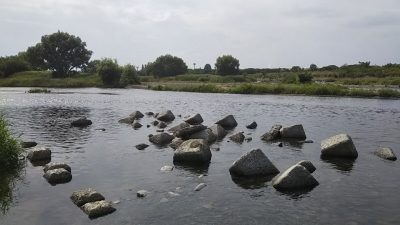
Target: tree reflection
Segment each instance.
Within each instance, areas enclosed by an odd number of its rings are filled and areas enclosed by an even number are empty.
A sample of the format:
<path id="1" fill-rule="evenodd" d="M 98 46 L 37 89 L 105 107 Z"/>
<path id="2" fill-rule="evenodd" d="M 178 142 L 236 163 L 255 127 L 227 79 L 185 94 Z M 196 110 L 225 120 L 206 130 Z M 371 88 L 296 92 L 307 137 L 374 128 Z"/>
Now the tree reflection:
<path id="1" fill-rule="evenodd" d="M 21 162 L 21 165 L 20 165 L 16 168 L 9 170 L 4 169 L 0 169 L 0 210 L 2 214 L 5 214 L 8 210 L 10 206 L 13 201 L 14 196 L 13 192 L 15 185 L 17 181 L 22 179 L 23 177 L 24 172 L 25 164 Z"/>

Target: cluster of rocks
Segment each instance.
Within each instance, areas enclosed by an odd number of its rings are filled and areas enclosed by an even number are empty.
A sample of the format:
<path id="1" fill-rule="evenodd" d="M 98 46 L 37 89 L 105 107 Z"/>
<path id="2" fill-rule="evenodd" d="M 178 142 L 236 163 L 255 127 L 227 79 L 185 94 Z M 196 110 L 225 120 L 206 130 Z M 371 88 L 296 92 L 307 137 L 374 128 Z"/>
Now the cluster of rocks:
<path id="1" fill-rule="evenodd" d="M 108 201 L 105 200 L 104 196 L 95 190 L 91 188 L 87 188 L 85 189 L 79 190 L 72 193 L 70 197 L 73 203 L 79 207 L 83 212 L 87 214 L 89 218 L 95 218 L 103 216 L 114 212 L 117 210 L 113 207 L 112 202 Z"/>
<path id="2" fill-rule="evenodd" d="M 280 124 L 276 124 L 271 127 L 270 131 L 262 135 L 261 138 L 262 140 L 266 141 L 291 140 L 304 140 L 306 139 L 306 135 L 303 126 L 300 124 L 284 127 Z"/>

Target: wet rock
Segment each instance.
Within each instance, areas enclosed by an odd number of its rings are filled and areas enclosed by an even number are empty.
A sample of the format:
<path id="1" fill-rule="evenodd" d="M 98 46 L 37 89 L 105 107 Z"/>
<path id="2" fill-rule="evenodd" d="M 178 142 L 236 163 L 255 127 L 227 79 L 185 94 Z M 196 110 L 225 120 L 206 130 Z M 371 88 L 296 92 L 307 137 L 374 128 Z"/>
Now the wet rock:
<path id="1" fill-rule="evenodd" d="M 149 145 L 142 143 L 143 144 L 139 144 L 135 146 L 138 150 L 143 150 L 147 148 L 148 146 L 149 148 Z"/>
<path id="2" fill-rule="evenodd" d="M 168 192 L 168 194 L 172 197 L 176 197 L 180 196 L 180 194 L 175 192 Z"/>
<path id="3" fill-rule="evenodd" d="M 217 124 L 214 125 L 209 128 L 212 132 L 216 136 L 218 140 L 222 140 L 227 134 L 227 132 L 221 125 Z"/>
<path id="4" fill-rule="evenodd" d="M 145 114 L 148 116 L 153 116 L 155 114 L 152 112 L 146 112 Z"/>
<path id="5" fill-rule="evenodd" d="M 22 148 L 29 148 L 37 146 L 37 143 L 33 141 L 21 141 L 20 144 Z"/>
<path id="6" fill-rule="evenodd" d="M 112 213 L 117 210 L 113 207 L 111 202 L 109 201 L 102 200 L 100 201 L 90 202 L 83 205 L 81 208 L 89 217 L 90 218 L 95 218 L 107 215 Z"/>
<path id="7" fill-rule="evenodd" d="M 65 169 L 63 168 L 59 168 L 57 169 L 47 170 L 44 175 L 44 177 L 49 183 L 54 184 L 65 183 L 71 181 L 72 177 L 71 173 Z"/>
<path id="8" fill-rule="evenodd" d="M 181 138 L 174 138 L 169 146 L 175 150 L 176 149 L 184 142 Z"/>
<path id="9" fill-rule="evenodd" d="M 157 129 L 156 132 L 164 132 L 166 130 L 162 129 Z"/>
<path id="10" fill-rule="evenodd" d="M 160 134 L 156 134 L 150 137 L 149 136 L 149 141 L 157 145 L 164 145 L 168 144 L 175 138 L 174 136 L 167 133 L 158 133 Z"/>
<path id="11" fill-rule="evenodd" d="M 134 122 L 132 125 L 132 126 L 134 129 L 138 129 L 142 127 L 142 126 L 143 125 L 138 122 Z"/>
<path id="12" fill-rule="evenodd" d="M 305 140 L 303 141 L 298 141 L 299 144 L 308 143 L 314 143 L 314 141 L 312 140 Z"/>
<path id="13" fill-rule="evenodd" d="M 139 111 L 135 111 L 129 115 L 129 117 L 135 119 L 133 120 L 142 118 L 145 116 Z"/>
<path id="14" fill-rule="evenodd" d="M 158 127 L 162 129 L 167 127 L 167 124 L 164 122 L 160 122 L 158 125 Z"/>
<path id="15" fill-rule="evenodd" d="M 300 165 L 296 164 L 277 176 L 272 180 L 272 184 L 275 189 L 283 191 L 303 189 L 312 188 L 318 185 L 319 184 L 318 182 L 311 174 L 306 168 Z"/>
<path id="16" fill-rule="evenodd" d="M 91 188 L 86 188 L 88 189 L 84 189 L 73 192 L 71 196 L 70 197 L 73 203 L 79 207 L 87 203 L 92 202 L 100 201 L 105 199 L 102 195 L 95 190 Z"/>
<path id="17" fill-rule="evenodd" d="M 245 141 L 249 142 L 252 141 L 252 137 L 247 137 L 246 136 Z"/>
<path id="18" fill-rule="evenodd" d="M 250 124 L 246 125 L 246 128 L 251 129 L 256 129 L 257 128 L 257 124 L 255 121 Z"/>
<path id="19" fill-rule="evenodd" d="M 201 115 L 199 114 L 195 114 L 194 116 L 190 117 L 186 120 L 184 121 L 191 125 L 198 125 L 200 124 L 204 121 Z"/>
<path id="20" fill-rule="evenodd" d="M 151 123 L 153 126 L 157 126 L 159 123 L 160 122 L 156 120 Z"/>
<path id="21" fill-rule="evenodd" d="M 170 122 L 174 120 L 175 118 L 174 114 L 169 110 L 166 111 L 161 113 L 157 116 L 158 121 L 159 120 L 165 122 Z"/>
<path id="22" fill-rule="evenodd" d="M 352 158 L 356 158 L 358 157 L 358 153 L 356 149 L 350 136 L 346 134 L 339 134 L 324 140 L 321 143 L 321 157 L 339 157 Z"/>
<path id="23" fill-rule="evenodd" d="M 36 147 L 32 149 L 28 152 L 27 158 L 31 161 L 39 161 L 50 160 L 51 158 L 51 151 L 49 148 L 41 147 Z"/>
<path id="24" fill-rule="evenodd" d="M 222 126 L 223 128 L 229 130 L 234 128 L 238 125 L 233 115 L 229 115 L 224 118 L 216 122 L 216 124 L 218 124 Z"/>
<path id="25" fill-rule="evenodd" d="M 146 125 L 147 128 L 151 127 L 151 125 Z"/>
<path id="26" fill-rule="evenodd" d="M 220 148 L 218 147 L 213 147 L 212 150 L 216 151 L 220 151 Z"/>
<path id="27" fill-rule="evenodd" d="M 210 162 L 212 155 L 210 149 L 208 145 L 204 140 L 200 139 L 192 139 L 184 142 L 176 149 L 174 153 L 173 160 L 174 162 L 183 163 L 206 163 Z"/>
<path id="28" fill-rule="evenodd" d="M 300 124 L 281 128 L 280 131 L 281 138 L 290 139 L 306 139 L 306 135 L 303 126 Z"/>
<path id="29" fill-rule="evenodd" d="M 217 140 L 217 136 L 209 129 L 205 129 L 205 130 L 200 131 L 191 135 L 190 135 L 189 139 L 201 139 L 205 140 L 209 145 Z"/>
<path id="30" fill-rule="evenodd" d="M 311 162 L 306 160 L 303 160 L 299 162 L 295 165 L 300 165 L 304 167 L 311 173 L 313 173 L 316 169 L 316 168 Z"/>
<path id="31" fill-rule="evenodd" d="M 207 127 L 203 125 L 195 125 L 193 126 L 189 126 L 191 127 L 184 128 L 180 130 L 175 133 L 176 137 L 179 137 L 183 139 L 184 140 L 186 140 L 190 138 L 190 136 L 200 131 L 207 129 Z"/>
<path id="32" fill-rule="evenodd" d="M 283 147 L 283 143 L 281 142 L 279 143 L 278 144 L 279 147 Z"/>
<path id="33" fill-rule="evenodd" d="M 187 122 L 183 122 L 169 129 L 168 131 L 171 132 L 175 133 L 185 128 L 190 127 L 190 124 L 186 123 Z"/>
<path id="34" fill-rule="evenodd" d="M 88 126 L 92 124 L 92 121 L 86 118 L 86 117 L 82 117 L 84 118 L 81 118 L 72 122 L 71 125 L 71 126 L 76 127 L 84 127 Z"/>
<path id="35" fill-rule="evenodd" d="M 264 153 L 259 149 L 253 149 L 242 156 L 237 160 L 232 165 L 229 170 L 232 175 L 239 176 L 261 176 L 274 175 L 280 172 L 272 163 Z"/>
<path id="36" fill-rule="evenodd" d="M 165 165 L 167 166 L 163 166 L 160 170 L 164 172 L 168 172 L 173 170 L 174 168 L 174 166 Z"/>
<path id="37" fill-rule="evenodd" d="M 376 151 L 375 150 L 375 155 L 376 155 L 382 158 L 387 160 L 391 160 L 393 161 L 397 160 L 397 158 L 395 154 L 391 148 L 387 147 L 382 147 L 384 148 L 381 148 Z"/>
<path id="38" fill-rule="evenodd" d="M 261 136 L 261 139 L 265 141 L 273 141 L 277 140 L 281 138 L 280 131 L 280 130 L 282 127 L 282 125 L 276 124 L 277 125 L 273 125 L 269 132 L 266 133 Z"/>
<path id="39" fill-rule="evenodd" d="M 120 123 L 132 124 L 135 119 L 130 117 L 125 117 L 127 118 L 123 118 L 118 121 Z"/>
<path id="40" fill-rule="evenodd" d="M 106 131 L 106 129 L 104 128 L 97 128 L 94 130 L 102 131 Z"/>
<path id="41" fill-rule="evenodd" d="M 239 144 L 243 143 L 243 142 L 245 138 L 244 134 L 242 133 L 244 132 L 240 132 L 238 133 L 237 133 L 229 137 L 229 139 L 236 143 L 240 143 Z"/>
<path id="42" fill-rule="evenodd" d="M 65 163 L 49 163 L 44 166 L 43 171 L 45 172 L 49 170 L 57 169 L 62 168 L 68 171 L 69 172 L 71 172 L 71 167 Z"/>
<path id="43" fill-rule="evenodd" d="M 145 197 L 150 193 L 146 190 L 139 190 L 137 193 L 137 197 L 141 198 Z"/>
<path id="44" fill-rule="evenodd" d="M 201 183 L 197 185 L 194 189 L 194 191 L 199 191 L 203 189 L 203 188 L 207 186 L 205 183 Z"/>

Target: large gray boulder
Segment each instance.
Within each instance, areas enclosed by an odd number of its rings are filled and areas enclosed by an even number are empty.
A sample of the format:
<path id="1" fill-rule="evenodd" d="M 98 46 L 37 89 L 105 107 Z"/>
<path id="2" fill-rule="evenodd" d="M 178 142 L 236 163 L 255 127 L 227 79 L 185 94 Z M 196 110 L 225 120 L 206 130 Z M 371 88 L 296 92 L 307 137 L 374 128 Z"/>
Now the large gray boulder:
<path id="1" fill-rule="evenodd" d="M 112 213 L 117 210 L 113 207 L 111 202 L 109 201 L 102 200 L 100 201 L 90 202 L 83 205 L 81 208 L 88 216 L 90 218 L 95 218 L 107 215 L 108 214 Z"/>
<path id="2" fill-rule="evenodd" d="M 350 136 L 346 134 L 339 134 L 324 140 L 321 143 L 321 157 L 339 157 L 352 158 L 356 158 L 358 157 L 358 153 L 356 149 Z"/>
<path id="3" fill-rule="evenodd" d="M 181 138 L 174 138 L 170 144 L 169 146 L 173 149 L 175 150 L 176 149 L 184 142 Z"/>
<path id="4" fill-rule="evenodd" d="M 242 133 L 244 132 L 241 132 L 237 133 L 233 135 L 229 136 L 229 139 L 236 143 L 240 143 L 239 144 L 243 143 L 243 142 L 245 138 L 244 134 Z"/>
<path id="5" fill-rule="evenodd" d="M 70 197 L 73 203 L 79 207 L 87 203 L 92 202 L 104 200 L 105 198 L 99 193 L 94 189 L 90 188 L 85 188 L 87 189 L 84 189 L 73 192 L 71 196 Z"/>
<path id="6" fill-rule="evenodd" d="M 160 134 L 156 134 L 149 137 L 149 141 L 157 145 L 165 145 L 170 143 L 174 138 L 174 136 L 170 134 L 166 133 L 158 133 Z"/>
<path id="7" fill-rule="evenodd" d="M 217 136 L 209 129 L 207 127 L 207 129 L 200 131 L 191 135 L 190 135 L 189 139 L 201 139 L 205 140 L 209 145 L 217 140 Z"/>
<path id="8" fill-rule="evenodd" d="M 45 172 L 49 170 L 57 169 L 62 168 L 68 171 L 69 172 L 71 172 L 71 167 L 65 163 L 49 163 L 44 166 L 43 171 Z"/>
<path id="9" fill-rule="evenodd" d="M 261 139 L 265 141 L 273 141 L 277 140 L 281 138 L 280 131 L 282 127 L 282 125 L 276 124 L 277 125 L 273 125 L 269 132 L 266 133 L 261 136 Z"/>
<path id="10" fill-rule="evenodd" d="M 172 127 L 173 128 L 168 129 L 169 132 L 173 132 L 174 133 L 185 128 L 190 127 L 190 124 L 186 123 L 187 122 L 183 122 L 177 125 Z"/>
<path id="11" fill-rule="evenodd" d="M 129 117 L 135 119 L 133 120 L 138 119 L 139 119 L 144 117 L 144 113 L 143 115 L 140 111 L 135 111 L 129 115 Z"/>
<path id="12" fill-rule="evenodd" d="M 183 163 L 206 163 L 210 162 L 212 155 L 209 146 L 204 140 L 200 139 L 192 139 L 184 142 L 176 149 L 174 153 L 173 160 L 174 162 Z"/>
<path id="13" fill-rule="evenodd" d="M 87 117 L 83 117 L 81 118 L 76 120 L 72 122 L 71 121 L 71 126 L 76 127 L 84 127 L 88 126 L 92 124 L 92 121 L 86 118 Z"/>
<path id="14" fill-rule="evenodd" d="M 242 156 L 237 160 L 232 165 L 229 170 L 232 175 L 239 176 L 263 176 L 274 175 L 280 172 L 272 163 L 264 153 L 259 149 L 253 149 Z"/>
<path id="15" fill-rule="evenodd" d="M 375 155 L 376 155 L 382 158 L 387 160 L 391 160 L 393 161 L 397 160 L 397 158 L 395 154 L 391 148 L 387 147 L 383 147 L 381 148 L 376 151 L 375 150 Z"/>
<path id="16" fill-rule="evenodd" d="M 295 165 L 300 165 L 304 167 L 311 173 L 313 173 L 316 169 L 316 168 L 311 162 L 306 160 L 303 160 L 299 162 Z"/>
<path id="17" fill-rule="evenodd" d="M 306 168 L 300 165 L 296 164 L 277 176 L 272 180 L 272 184 L 274 188 L 278 190 L 285 191 L 304 189 L 312 188 L 318 185 L 319 184 L 318 182 L 311 174 Z"/>
<path id="18" fill-rule="evenodd" d="M 234 128 L 238 125 L 233 115 L 229 115 L 224 118 L 216 122 L 216 124 L 218 124 L 222 126 L 223 128 L 229 130 Z"/>
<path id="19" fill-rule="evenodd" d="M 306 139 L 306 135 L 303 126 L 300 124 L 281 128 L 280 131 L 281 138 L 288 139 L 299 139 L 303 140 Z"/>
<path id="20" fill-rule="evenodd" d="M 175 118 L 174 114 L 169 110 L 165 111 L 161 113 L 158 114 L 156 118 L 161 121 L 166 122 L 170 122 L 174 120 Z"/>
<path id="21" fill-rule="evenodd" d="M 194 114 L 196 115 L 190 117 L 186 120 L 184 121 L 191 125 L 198 125 L 202 123 L 204 121 L 201 115 L 197 113 L 198 114 Z"/>
<path id="22" fill-rule="evenodd" d="M 227 132 L 222 126 L 218 124 L 215 124 L 209 128 L 212 132 L 216 136 L 218 140 L 222 140 L 227 134 Z"/>
<path id="23" fill-rule="evenodd" d="M 28 152 L 27 157 L 30 161 L 34 162 L 35 161 L 41 161 L 50 160 L 51 158 L 51 151 L 49 148 L 43 147 L 35 147 Z"/>
<path id="24" fill-rule="evenodd" d="M 185 140 L 189 139 L 191 135 L 203 130 L 207 129 L 207 127 L 203 125 L 196 125 L 192 126 L 189 127 L 185 128 L 184 128 L 180 130 L 175 133 L 176 137 L 183 138 L 181 139 Z"/>
<path id="25" fill-rule="evenodd" d="M 52 184 L 65 183 L 71 181 L 72 177 L 72 175 L 70 172 L 63 168 L 59 168 L 57 169 L 47 170 L 43 176 L 48 182 Z"/>

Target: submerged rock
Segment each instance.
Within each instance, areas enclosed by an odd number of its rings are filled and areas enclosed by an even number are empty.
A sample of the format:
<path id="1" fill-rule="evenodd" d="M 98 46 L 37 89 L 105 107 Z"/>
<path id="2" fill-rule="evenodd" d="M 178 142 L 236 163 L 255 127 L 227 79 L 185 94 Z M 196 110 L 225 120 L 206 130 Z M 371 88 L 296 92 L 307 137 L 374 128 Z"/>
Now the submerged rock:
<path id="1" fill-rule="evenodd" d="M 282 127 L 282 125 L 276 124 L 277 125 L 273 125 L 269 132 L 266 133 L 261 136 L 261 139 L 265 141 L 273 141 L 277 140 L 281 138 L 280 131 L 280 130 Z"/>
<path id="2" fill-rule="evenodd" d="M 90 202 L 83 205 L 81 208 L 89 217 L 90 218 L 95 218 L 107 215 L 108 214 L 112 213 L 117 210 L 112 206 L 112 202 L 103 200 L 100 201 Z"/>
<path id="3" fill-rule="evenodd" d="M 149 137 L 149 141 L 157 145 L 164 145 L 168 144 L 175 138 L 174 136 L 167 133 L 158 133 L 160 134 L 156 134 Z"/>
<path id="4" fill-rule="evenodd" d="M 63 168 L 57 168 L 59 169 L 54 169 L 48 170 L 45 172 L 44 177 L 49 183 L 54 184 L 65 183 L 71 181 L 72 177 L 72 175 L 70 172 Z"/>
<path id="5" fill-rule="evenodd" d="M 229 130 L 234 128 L 238 125 L 233 115 L 229 115 L 224 118 L 216 122 L 216 124 L 218 124 L 222 126 L 223 128 Z"/>
<path id="6" fill-rule="evenodd" d="M 138 150 L 143 150 L 147 148 L 148 146 L 149 148 L 149 145 L 142 143 L 143 144 L 139 144 L 135 146 Z"/>
<path id="7" fill-rule="evenodd" d="M 51 158 L 51 151 L 49 148 L 41 147 L 36 147 L 32 149 L 28 152 L 27 158 L 31 161 L 39 161 L 50 160 Z"/>
<path id="8" fill-rule="evenodd" d="M 186 120 L 184 121 L 187 123 L 191 125 L 198 125 L 202 123 L 204 121 L 201 115 L 197 113 L 198 114 L 193 115 L 195 116 L 190 117 Z"/>
<path id="9" fill-rule="evenodd" d="M 232 175 L 239 176 L 261 176 L 274 175 L 280 172 L 272 163 L 264 153 L 259 149 L 253 149 L 242 156 L 237 160 L 232 165 L 229 170 Z"/>
<path id="10" fill-rule="evenodd" d="M 382 158 L 387 160 L 391 160 L 393 161 L 397 160 L 397 158 L 395 154 L 391 148 L 387 147 L 382 147 L 384 148 L 381 148 L 376 151 L 375 150 L 375 155 L 376 155 Z"/>
<path id="11" fill-rule="evenodd" d="M 159 114 L 158 113 L 157 119 L 164 122 L 170 122 L 174 120 L 175 118 L 174 114 L 169 110 L 166 110 L 168 111 L 163 112 Z"/>
<path id="12" fill-rule="evenodd" d="M 205 183 L 201 183 L 197 185 L 194 189 L 194 191 L 199 191 L 203 189 L 203 188 L 207 186 Z"/>
<path id="13" fill-rule="evenodd" d="M 294 190 L 312 188 L 318 185 L 319 184 L 318 182 L 311 174 L 306 168 L 301 165 L 296 164 L 277 176 L 272 180 L 272 184 L 275 189 L 285 191 L 290 190 Z"/>
<path id="14" fill-rule="evenodd" d="M 257 124 L 255 121 L 250 124 L 246 125 L 246 128 L 250 129 L 254 129 L 257 128 Z"/>
<path id="15" fill-rule="evenodd" d="M 227 132 L 221 125 L 217 124 L 214 125 L 209 128 L 214 135 L 216 135 L 216 136 L 218 140 L 222 140 L 227 134 Z"/>
<path id="16" fill-rule="evenodd" d="M 184 142 L 176 149 L 174 153 L 173 160 L 174 162 L 185 163 L 206 163 L 210 162 L 212 155 L 210 149 L 208 145 L 204 140 L 200 139 L 192 139 Z"/>
<path id="17" fill-rule="evenodd" d="M 300 165 L 304 167 L 311 173 L 313 173 L 316 169 L 315 167 L 311 162 L 306 160 L 303 160 L 299 162 L 295 165 Z"/>
<path id="18" fill-rule="evenodd" d="M 91 202 L 100 201 L 105 199 L 102 195 L 95 190 L 91 188 L 86 188 L 88 189 L 84 189 L 73 192 L 71 196 L 70 197 L 73 203 L 79 207 L 87 203 Z"/>
<path id="19" fill-rule="evenodd" d="M 37 143 L 33 141 L 21 141 L 20 143 L 22 148 L 29 148 L 37 146 Z"/>
<path id="20" fill-rule="evenodd" d="M 49 163 L 44 166 L 43 171 L 45 172 L 49 170 L 57 169 L 62 168 L 68 171 L 69 172 L 71 172 L 71 167 L 65 163 Z"/>
<path id="21" fill-rule="evenodd" d="M 207 127 L 203 125 L 195 125 L 193 126 L 189 126 L 191 127 L 184 128 L 180 130 L 175 133 L 176 137 L 179 137 L 183 139 L 184 140 L 186 140 L 190 138 L 190 136 L 200 131 L 207 129 Z"/>
<path id="22" fill-rule="evenodd" d="M 280 132 L 281 138 L 288 139 L 306 139 L 306 135 L 303 126 L 300 124 L 296 124 L 298 125 L 294 125 L 286 127 L 282 127 L 280 130 Z"/>
<path id="23" fill-rule="evenodd" d="M 84 118 L 81 118 L 72 122 L 71 121 L 71 126 L 76 127 L 84 127 L 88 126 L 92 124 L 92 121 L 86 118 L 86 117 L 82 117 Z"/>
<path id="24" fill-rule="evenodd" d="M 240 132 L 238 133 L 237 133 L 229 137 L 229 139 L 236 143 L 241 143 L 239 144 L 243 143 L 243 142 L 245 138 L 244 134 L 242 133 L 244 132 Z"/>
<path id="25" fill-rule="evenodd" d="M 324 140 L 321 143 L 321 157 L 339 157 L 352 158 L 356 158 L 358 157 L 358 153 L 356 149 L 350 136 L 346 134 L 339 134 Z"/>

